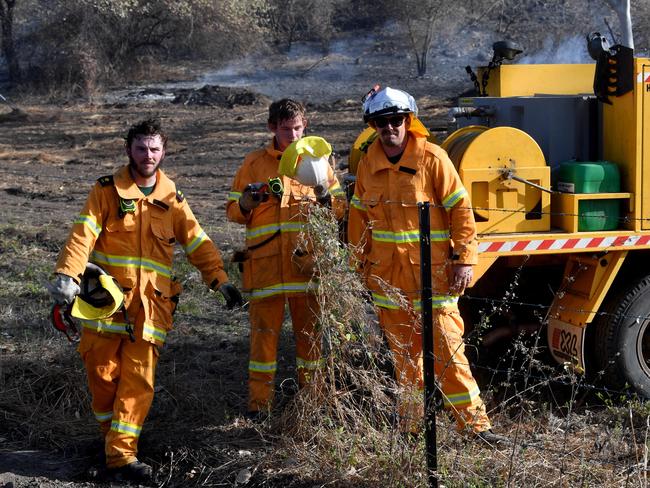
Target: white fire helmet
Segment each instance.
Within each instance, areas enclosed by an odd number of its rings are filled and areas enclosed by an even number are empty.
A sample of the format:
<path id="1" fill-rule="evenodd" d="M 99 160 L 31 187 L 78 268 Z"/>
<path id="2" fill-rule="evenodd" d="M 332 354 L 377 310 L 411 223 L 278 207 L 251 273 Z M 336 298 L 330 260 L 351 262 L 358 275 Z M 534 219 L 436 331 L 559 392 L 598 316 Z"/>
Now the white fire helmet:
<path id="1" fill-rule="evenodd" d="M 323 138 L 315 136 L 306 136 L 290 144 L 283 153 L 280 162 L 278 170 L 280 174 L 293 178 L 305 186 L 313 187 L 319 185 L 323 186 L 327 189 L 328 183 L 328 175 L 330 166 L 329 157 L 332 151 L 330 144 Z"/>
<path id="2" fill-rule="evenodd" d="M 378 91 L 377 87 L 368 93 L 363 101 L 364 123 L 373 118 L 385 115 L 413 113 L 416 118 L 418 111 L 415 99 L 409 94 L 401 90 L 395 89 L 388 87 Z"/>

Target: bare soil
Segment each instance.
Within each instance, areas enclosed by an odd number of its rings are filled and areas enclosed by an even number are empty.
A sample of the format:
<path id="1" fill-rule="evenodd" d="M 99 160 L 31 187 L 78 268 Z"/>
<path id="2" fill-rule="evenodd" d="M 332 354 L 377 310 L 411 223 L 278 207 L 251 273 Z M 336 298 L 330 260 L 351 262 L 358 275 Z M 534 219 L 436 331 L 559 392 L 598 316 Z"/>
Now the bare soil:
<path id="1" fill-rule="evenodd" d="M 0 487 L 105 487 L 113 483 L 88 476 L 101 451 L 80 361 L 74 347 L 49 325 L 50 299 L 42 283 L 48 280 L 61 246 L 94 181 L 126 163 L 122 139 L 130 125 L 149 116 L 161 118 L 171 138 L 164 170 L 174 179 L 209 235 L 222 251 L 233 281 L 240 279 L 230 260 L 233 251 L 243 244 L 244 229 L 225 220 L 225 203 L 233 176 L 247 153 L 267 143 L 270 137 L 266 129 L 267 102 L 278 94 L 273 91 L 213 88 L 189 92 L 178 87 L 151 85 L 119 88 L 130 97 L 98 97 L 94 103 L 62 103 L 31 98 L 21 99 L 17 110 L 0 105 L 0 339 Z M 309 461 L 314 444 L 297 440 L 293 449 L 280 448 L 281 433 L 273 423 L 256 425 L 244 418 L 248 353 L 248 320 L 245 310 L 227 311 L 218 297 L 200 284 L 199 275 L 179 254 L 174 273 L 182 278 L 185 291 L 175 318 L 175 328 L 160 356 L 155 400 L 140 440 L 141 459 L 155 467 L 155 486 L 259 486 L 270 487 L 355 486 L 391 485 L 390 481 L 376 479 L 371 465 L 356 473 L 353 452 L 333 468 Z M 542 374 L 520 390 L 510 382 L 510 370 L 505 380 L 488 377 L 480 382 L 500 430 L 520 440 L 509 452 L 464 443 L 447 417 L 440 420 L 439 437 L 447 486 L 495 486 L 507 481 L 513 486 L 605 486 L 626 483 L 642 487 L 647 475 L 647 461 L 643 456 L 646 410 L 632 403 L 622 414 L 610 405 L 614 413 L 608 416 L 582 408 L 578 414 L 572 410 L 586 404 L 572 377 L 562 376 L 568 386 L 563 389 Z M 363 127 L 359 100 L 368 82 L 351 69 L 349 80 L 339 78 L 333 86 L 308 99 L 309 133 L 327 138 L 341 162 L 345 162 L 350 146 Z M 401 76 L 397 65 L 386 71 L 389 84 L 409 90 L 417 97 L 423 123 L 443 135 L 451 97 L 467 88 L 467 84 L 441 84 L 441 77 L 414 80 L 403 59 Z M 286 327 L 280 339 L 277 412 L 290 402 L 296 390 L 291 334 Z M 424 456 L 422 442 L 408 450 L 386 452 L 387 459 L 401 456 L 405 469 L 421 476 L 398 486 L 427 486 L 423 473 Z M 313 75 L 311 93 L 318 93 L 317 57 L 300 63 L 303 79 Z M 500 388 L 505 392 L 500 403 L 491 394 Z M 306 93 L 309 85 L 300 85 L 298 92 Z M 323 67 L 333 55 L 318 64 Z M 292 455 L 303 448 L 303 456 Z"/>
<path id="2" fill-rule="evenodd" d="M 148 116 L 160 117 L 171 137 L 164 169 L 182 191 L 207 232 L 221 249 L 228 264 L 232 251 L 243 243 L 243 227 L 225 221 L 225 202 L 234 174 L 247 152 L 268 143 L 270 136 L 265 127 L 269 97 L 242 90 L 213 89 L 179 92 L 181 104 L 170 101 L 138 101 L 96 104 L 21 102 L 18 110 L 0 106 L 0 190 L 4 207 L 0 215 L 0 276 L 4 290 L 0 295 L 0 385 L 2 392 L 0 402 L 0 486 L 30 487 L 101 486 L 86 478 L 98 449 L 81 364 L 71 344 L 51 329 L 48 320 L 49 300 L 42 283 L 48 280 L 58 252 L 94 181 L 125 163 L 122 139 L 130 125 Z M 165 457 L 196 443 L 223 460 L 222 481 L 234 480 L 241 468 L 237 459 L 253 458 L 268 448 L 268 440 L 240 416 L 245 409 L 248 338 L 247 316 L 244 311 L 227 312 L 216 297 L 205 292 L 196 274 L 181 256 L 179 274 L 187 279 L 186 292 L 176 317 L 175 330 L 161 355 L 155 403 L 140 442 L 142 455 L 155 466 L 167 461 L 182 464 L 191 478 L 194 460 L 171 460 Z M 342 100 L 309 107 L 309 133 L 327 137 L 343 162 L 355 137 L 363 129 L 358 102 Z M 293 377 L 291 339 L 284 334 L 280 356 L 280 379 Z M 279 403 L 295 389 L 288 379 L 279 390 Z M 268 486 L 290 486 L 282 481 Z M 229 270 L 237 280 L 237 272 L 231 265 Z M 430 111 L 437 117 L 446 111 Z"/>

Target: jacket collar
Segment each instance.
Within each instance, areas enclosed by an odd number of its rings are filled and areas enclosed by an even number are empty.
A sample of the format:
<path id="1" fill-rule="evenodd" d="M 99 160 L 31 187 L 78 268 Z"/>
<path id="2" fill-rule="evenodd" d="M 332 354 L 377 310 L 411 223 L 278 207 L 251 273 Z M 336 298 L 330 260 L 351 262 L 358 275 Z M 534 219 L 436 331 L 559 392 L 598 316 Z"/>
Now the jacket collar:
<path id="1" fill-rule="evenodd" d="M 278 159 L 278 161 L 280 160 L 282 153 L 283 152 L 276 149 L 275 148 L 275 142 L 273 137 L 270 142 L 266 147 L 265 149 L 268 154 L 272 157 Z"/>
<path id="2" fill-rule="evenodd" d="M 156 184 L 153 192 L 147 197 L 144 196 L 132 178 L 129 170 L 129 166 L 125 165 L 116 171 L 114 178 L 115 187 L 120 197 L 126 200 L 136 200 L 146 198 L 155 198 L 161 200 L 169 195 L 169 193 L 175 193 L 172 182 L 161 169 L 157 170 Z"/>

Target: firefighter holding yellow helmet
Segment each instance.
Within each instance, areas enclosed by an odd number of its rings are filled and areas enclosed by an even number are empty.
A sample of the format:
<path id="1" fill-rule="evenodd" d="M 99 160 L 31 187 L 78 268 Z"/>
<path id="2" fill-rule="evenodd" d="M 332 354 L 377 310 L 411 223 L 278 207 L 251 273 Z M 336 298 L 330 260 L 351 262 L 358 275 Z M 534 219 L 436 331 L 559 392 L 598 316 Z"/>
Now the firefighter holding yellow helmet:
<path id="1" fill-rule="evenodd" d="M 303 137 L 307 124 L 304 105 L 288 98 L 271 103 L 269 109 L 268 128 L 274 136 L 267 146 L 249 153 L 237 172 L 228 198 L 227 215 L 229 220 L 246 226 L 246 250 L 241 255 L 241 268 L 243 272 L 243 289 L 249 296 L 250 343 L 248 416 L 254 419 L 264 418 L 271 408 L 277 364 L 277 350 L 278 340 L 285 313 L 285 304 L 289 307 L 296 346 L 296 364 L 299 386 L 304 386 L 319 366 L 321 337 L 317 327 L 318 303 L 308 287 L 312 277 L 313 256 L 299 245 L 299 238 L 310 207 L 315 204 L 330 205 L 341 217 L 346 197 L 326 159 L 332 150 L 322 138 Z"/>
<path id="2" fill-rule="evenodd" d="M 182 246 L 189 261 L 200 270 L 205 283 L 223 295 L 229 308 L 242 303 L 241 294 L 228 280 L 219 251 L 198 223 L 183 195 L 160 168 L 165 155 L 167 137 L 156 120 L 146 120 L 130 128 L 124 145 L 130 162 L 112 175 L 99 178 L 74 224 L 69 237 L 59 256 L 50 290 L 55 301 L 60 304 L 73 304 L 71 314 L 81 319 L 82 334 L 78 349 L 85 366 L 92 399 L 92 408 L 104 438 L 106 463 L 109 473 L 116 479 L 144 481 L 152 477 L 152 468 L 137 459 L 139 435 L 153 399 L 155 372 L 159 351 L 172 327 L 172 316 L 181 287 L 172 277 L 172 262 L 175 242 Z M 107 293 L 108 300 L 92 301 L 92 291 L 86 290 L 89 278 L 87 267 L 89 260 L 102 268 L 113 278 L 100 274 L 96 288 Z"/>
<path id="3" fill-rule="evenodd" d="M 504 438 L 491 432 L 491 425 L 464 352 L 463 335 L 464 325 L 457 306 L 459 296 L 472 281 L 472 267 L 477 261 L 476 229 L 470 201 L 452 162 L 441 148 L 427 141 L 429 133 L 417 117 L 417 106 L 412 96 L 403 91 L 388 87 L 382 90 L 373 89 L 364 100 L 364 121 L 377 132 L 377 138 L 369 145 L 358 166 L 355 190 L 350 206 L 348 231 L 350 243 L 357 247 L 360 267 L 369 288 L 378 313 L 380 325 L 385 334 L 394 357 L 397 380 L 402 389 L 399 401 L 400 427 L 406 433 L 421 429 L 423 376 L 421 323 L 389 297 L 382 281 L 397 289 L 415 311 L 419 310 L 420 269 L 420 252 L 417 202 L 428 201 L 432 203 L 431 229 L 435 372 L 442 386 L 444 405 L 454 413 L 459 429 L 467 429 L 477 437 L 488 442 L 505 442 Z"/>

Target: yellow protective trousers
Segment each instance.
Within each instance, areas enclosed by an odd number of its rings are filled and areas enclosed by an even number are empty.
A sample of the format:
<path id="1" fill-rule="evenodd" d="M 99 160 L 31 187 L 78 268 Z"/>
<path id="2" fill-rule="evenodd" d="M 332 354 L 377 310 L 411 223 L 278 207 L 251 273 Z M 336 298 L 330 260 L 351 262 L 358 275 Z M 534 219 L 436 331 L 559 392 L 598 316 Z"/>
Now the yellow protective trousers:
<path id="1" fill-rule="evenodd" d="M 470 369 L 463 340 L 464 324 L 457 308 L 433 309 L 434 361 L 435 374 L 441 386 L 445 408 L 449 409 L 455 417 L 459 431 L 466 429 L 476 432 L 484 431 L 491 428 L 484 404 L 480 397 L 480 391 Z M 401 389 L 398 408 L 400 416 L 400 427 L 402 431 L 418 432 L 421 428 L 423 416 L 423 384 L 422 328 L 420 323 L 415 323 L 410 312 L 400 309 L 390 309 L 378 307 L 379 323 L 386 336 L 394 358 L 396 379 Z"/>
<path id="2" fill-rule="evenodd" d="M 106 464 L 108 468 L 117 468 L 137 460 L 138 441 L 142 427 L 151 405 L 154 394 L 155 371 L 158 358 L 158 350 L 155 344 L 145 341 L 138 334 L 135 342 L 130 342 L 129 338 L 102 336 L 84 330 L 78 349 L 86 369 L 89 388 L 92 398 L 92 407 L 95 417 L 100 423 L 100 428 L 105 442 Z M 144 314 L 141 308 L 138 319 L 140 324 Z"/>
<path id="3" fill-rule="evenodd" d="M 285 313 L 285 301 L 288 302 L 295 340 L 297 370 L 299 387 L 305 386 L 311 379 L 315 371 L 320 366 L 321 335 L 317 328 L 318 303 L 311 294 L 288 297 L 282 295 L 260 300 L 251 301 L 249 307 L 249 315 L 251 327 L 250 338 L 249 385 L 249 396 L 248 407 L 249 411 L 269 410 L 273 399 L 274 381 L 277 366 L 277 353 L 278 341 Z"/>

